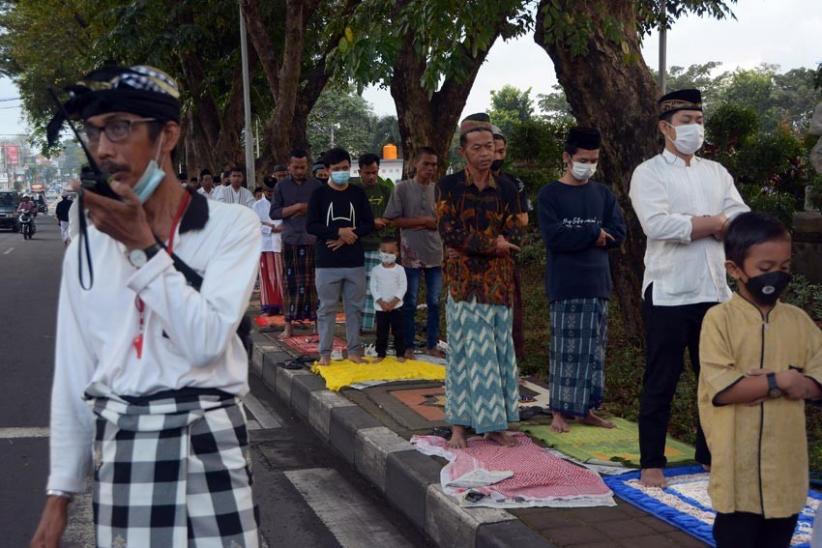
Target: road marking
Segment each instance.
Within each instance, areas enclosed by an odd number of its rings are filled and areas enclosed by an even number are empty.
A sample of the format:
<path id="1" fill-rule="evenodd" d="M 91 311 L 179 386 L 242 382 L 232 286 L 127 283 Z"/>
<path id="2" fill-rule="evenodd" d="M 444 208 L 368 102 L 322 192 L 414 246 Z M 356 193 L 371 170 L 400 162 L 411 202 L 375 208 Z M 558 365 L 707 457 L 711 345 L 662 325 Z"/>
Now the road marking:
<path id="1" fill-rule="evenodd" d="M 11 247 L 13 248 L 10 248 L 5 251 L 4 251 L 3 255 L 7 255 L 14 251 L 15 248 Z"/>
<path id="2" fill-rule="evenodd" d="M 262 429 L 278 428 L 282 427 L 282 420 L 278 417 L 274 411 L 269 408 L 250 393 L 243 397 L 243 404 L 257 422 Z"/>
<path id="3" fill-rule="evenodd" d="M 12 439 L 35 438 L 44 438 L 49 436 L 49 428 L 45 427 L 10 427 L 8 428 L 0 428 L 0 439 Z"/>
<path id="4" fill-rule="evenodd" d="M 380 515 L 377 508 L 354 489 L 342 476 L 332 469 L 316 468 L 312 469 L 284 471 L 284 474 L 343 547 L 371 548 L 398 547 L 411 546 L 391 523 Z"/>

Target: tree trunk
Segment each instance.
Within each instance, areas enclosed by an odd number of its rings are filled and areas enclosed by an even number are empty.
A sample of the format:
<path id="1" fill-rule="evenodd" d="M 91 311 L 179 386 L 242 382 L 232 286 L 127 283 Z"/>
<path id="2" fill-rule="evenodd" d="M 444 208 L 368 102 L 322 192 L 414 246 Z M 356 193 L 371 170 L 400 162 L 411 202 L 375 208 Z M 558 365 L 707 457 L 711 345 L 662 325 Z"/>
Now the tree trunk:
<path id="1" fill-rule="evenodd" d="M 577 20 L 590 20 L 592 30 L 586 53 L 576 54 L 565 44 L 554 42 L 546 36 L 544 10 L 550 0 L 541 0 L 536 19 L 535 42 L 543 48 L 552 59 L 558 79 L 579 125 L 597 127 L 602 135 L 602 145 L 598 171 L 617 196 L 628 226 L 628 237 L 620 250 L 612 252 L 611 268 L 617 297 L 626 334 L 638 343 L 642 340 L 641 315 L 641 289 L 644 261 L 645 237 L 629 199 L 630 180 L 635 167 L 658 152 L 656 101 L 659 91 L 642 57 L 637 27 L 636 1 L 632 0 L 582 0 L 562 3 L 564 9 L 572 10 Z M 621 24 L 620 43 L 605 37 L 602 21 L 604 14 Z"/>
<path id="2" fill-rule="evenodd" d="M 404 37 L 402 48 L 398 54 L 390 84 L 390 90 L 396 106 L 401 140 L 402 157 L 408 160 L 413 159 L 416 148 L 427 145 L 437 151 L 440 169 L 443 173 L 448 164 L 448 152 L 463 108 L 479 71 L 496 36 L 490 41 L 488 49 L 479 51 L 472 59 L 467 76 L 459 80 L 453 77 L 448 77 L 439 90 L 431 94 L 422 86 L 422 79 L 426 66 L 426 61 L 415 51 L 413 34 L 409 34 Z M 406 160 L 404 167 L 404 177 L 410 174 L 411 162 Z"/>

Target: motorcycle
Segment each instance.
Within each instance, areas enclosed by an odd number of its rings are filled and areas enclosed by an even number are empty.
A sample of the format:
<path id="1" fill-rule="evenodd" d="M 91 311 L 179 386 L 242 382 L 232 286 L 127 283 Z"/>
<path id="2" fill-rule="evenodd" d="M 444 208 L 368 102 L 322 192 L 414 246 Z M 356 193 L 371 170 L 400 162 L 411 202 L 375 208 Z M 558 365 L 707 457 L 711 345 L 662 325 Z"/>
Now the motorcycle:
<path id="1" fill-rule="evenodd" d="M 24 239 L 32 239 L 36 231 L 36 227 L 32 213 L 24 211 L 19 216 L 18 220 L 20 231 L 23 235 Z"/>

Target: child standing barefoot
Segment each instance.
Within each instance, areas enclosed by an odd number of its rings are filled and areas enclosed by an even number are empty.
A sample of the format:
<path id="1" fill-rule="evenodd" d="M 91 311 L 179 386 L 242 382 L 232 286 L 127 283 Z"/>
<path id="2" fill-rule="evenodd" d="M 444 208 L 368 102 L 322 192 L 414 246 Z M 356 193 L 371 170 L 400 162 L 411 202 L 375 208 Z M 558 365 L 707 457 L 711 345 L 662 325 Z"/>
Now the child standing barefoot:
<path id="1" fill-rule="evenodd" d="M 386 238 L 381 242 L 379 250 L 381 263 L 372 269 L 370 283 L 370 291 L 375 303 L 376 325 L 377 336 L 376 349 L 379 361 L 385 358 L 388 344 L 389 332 L 393 332 L 396 355 L 399 361 L 404 361 L 405 345 L 403 326 L 403 315 L 401 309 L 407 288 L 407 282 L 404 268 L 397 266 L 398 245 L 392 238 Z"/>

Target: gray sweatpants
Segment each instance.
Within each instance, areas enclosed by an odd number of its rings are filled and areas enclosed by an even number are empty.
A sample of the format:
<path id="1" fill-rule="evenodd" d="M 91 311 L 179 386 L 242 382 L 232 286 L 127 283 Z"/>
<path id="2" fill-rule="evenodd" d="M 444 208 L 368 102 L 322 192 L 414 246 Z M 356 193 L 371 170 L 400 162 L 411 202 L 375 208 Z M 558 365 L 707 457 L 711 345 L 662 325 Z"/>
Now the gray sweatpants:
<path id="1" fill-rule="evenodd" d="M 360 332 L 363 308 L 366 291 L 366 276 L 364 266 L 355 268 L 317 268 L 315 272 L 317 293 L 319 300 L 319 306 L 317 316 L 317 322 L 319 334 L 319 350 L 321 355 L 326 356 L 330 355 L 332 351 L 338 300 L 342 294 L 346 325 L 347 348 L 349 355 L 353 353 L 362 354 L 362 348 L 360 337 Z"/>

